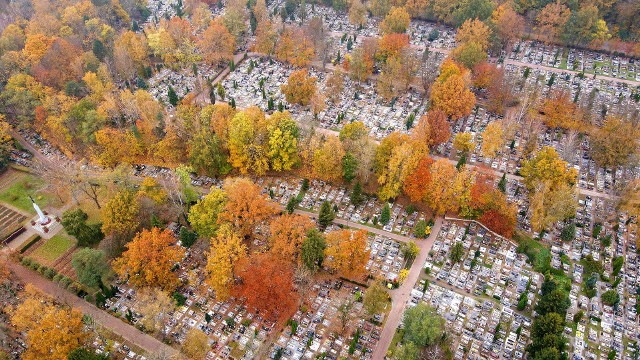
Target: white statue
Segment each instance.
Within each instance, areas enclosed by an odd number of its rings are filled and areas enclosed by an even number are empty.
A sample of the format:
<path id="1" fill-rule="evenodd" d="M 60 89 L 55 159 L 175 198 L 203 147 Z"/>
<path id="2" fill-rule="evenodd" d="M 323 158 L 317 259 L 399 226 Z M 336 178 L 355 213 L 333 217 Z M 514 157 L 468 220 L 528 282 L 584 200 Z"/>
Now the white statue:
<path id="1" fill-rule="evenodd" d="M 39 221 L 38 219 L 39 224 L 44 226 L 45 225 L 49 224 L 51 221 L 51 219 L 42 212 L 42 211 L 31 196 L 29 196 L 37 213 L 39 217 Z"/>

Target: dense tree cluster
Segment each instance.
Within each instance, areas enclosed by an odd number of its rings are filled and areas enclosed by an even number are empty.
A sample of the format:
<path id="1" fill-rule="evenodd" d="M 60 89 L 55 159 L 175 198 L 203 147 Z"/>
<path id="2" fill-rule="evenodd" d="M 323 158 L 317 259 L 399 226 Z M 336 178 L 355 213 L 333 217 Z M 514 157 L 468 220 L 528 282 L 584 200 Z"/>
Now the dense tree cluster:
<path id="1" fill-rule="evenodd" d="M 541 288 L 541 296 L 536 307 L 537 316 L 534 320 L 531 332 L 532 343 L 527 346 L 527 353 L 534 359 L 554 359 L 559 360 L 566 357 L 565 352 L 567 341 L 563 334 L 565 322 L 566 312 L 570 305 L 570 301 L 566 289 L 562 288 L 554 278 L 547 277 Z"/>

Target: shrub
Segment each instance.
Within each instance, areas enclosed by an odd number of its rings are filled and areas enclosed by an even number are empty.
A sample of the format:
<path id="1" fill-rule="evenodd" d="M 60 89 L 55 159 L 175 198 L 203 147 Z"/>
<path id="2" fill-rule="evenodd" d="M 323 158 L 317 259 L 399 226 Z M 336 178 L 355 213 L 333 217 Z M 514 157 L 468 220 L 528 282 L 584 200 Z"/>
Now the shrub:
<path id="1" fill-rule="evenodd" d="M 78 289 L 79 287 L 77 283 L 70 282 L 70 283 L 67 287 L 71 292 L 76 293 L 78 292 Z"/>
<path id="2" fill-rule="evenodd" d="M 576 228 L 575 224 L 571 223 L 573 224 L 566 225 L 563 229 L 560 235 L 560 238 L 564 241 L 571 241 L 575 239 L 576 233 Z"/>
<path id="3" fill-rule="evenodd" d="M 35 271 L 38 271 L 40 267 L 40 264 L 34 261 L 30 264 L 30 268 Z"/>
<path id="4" fill-rule="evenodd" d="M 73 280 L 68 277 L 64 276 L 63 277 L 60 281 L 60 283 L 64 288 L 68 288 L 71 285 L 72 281 Z"/>
<path id="5" fill-rule="evenodd" d="M 38 270 L 39 273 L 44 275 L 44 274 L 48 269 L 48 267 L 46 266 L 40 266 Z"/>
<path id="6" fill-rule="evenodd" d="M 186 297 L 182 294 L 178 292 L 174 292 L 172 296 L 173 298 L 176 302 L 176 306 L 178 306 L 179 307 L 184 305 L 186 301 Z"/>
<path id="7" fill-rule="evenodd" d="M 57 283 L 59 283 L 62 279 L 64 276 L 62 274 L 58 273 L 53 277 L 53 281 Z"/>
<path id="8" fill-rule="evenodd" d="M 618 304 L 620 300 L 620 297 L 618 293 L 614 290 L 609 290 L 607 291 L 601 295 L 601 299 L 603 303 L 610 306 L 614 306 Z"/>
<path id="9" fill-rule="evenodd" d="M 47 268 L 43 273 L 45 277 L 47 277 L 49 279 L 54 279 L 52 278 L 56 275 L 56 271 L 55 270 L 51 268 Z"/>
<path id="10" fill-rule="evenodd" d="M 21 261 L 21 264 L 25 266 L 30 267 L 32 263 L 32 259 L 28 257 L 23 257 Z"/>
<path id="11" fill-rule="evenodd" d="M 30 238 L 27 241 L 26 245 L 25 245 L 21 248 L 19 252 L 22 254 L 42 238 L 38 235 L 35 235 Z"/>

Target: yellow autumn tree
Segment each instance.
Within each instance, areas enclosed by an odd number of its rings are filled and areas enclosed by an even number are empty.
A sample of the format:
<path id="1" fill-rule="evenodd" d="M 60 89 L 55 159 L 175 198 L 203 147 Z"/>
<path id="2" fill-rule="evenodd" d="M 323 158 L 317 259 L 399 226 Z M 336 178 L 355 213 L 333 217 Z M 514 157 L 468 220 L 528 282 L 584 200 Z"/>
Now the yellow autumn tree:
<path id="1" fill-rule="evenodd" d="M 269 133 L 269 149 L 268 153 L 272 170 L 279 171 L 289 171 L 299 162 L 298 147 L 299 130 L 296 122 L 291 117 L 288 111 L 283 112 L 275 112 L 271 117 L 268 129 Z"/>
<path id="2" fill-rule="evenodd" d="M 455 176 L 452 186 L 452 192 L 456 202 L 455 206 L 460 215 L 467 217 L 473 215 L 474 211 L 472 207 L 472 188 L 475 182 L 476 174 L 464 166 Z"/>
<path id="3" fill-rule="evenodd" d="M 367 242 L 367 232 L 363 230 L 354 231 L 345 229 L 331 232 L 326 236 L 327 247 L 325 253 L 327 258 L 325 262 L 327 266 L 337 272 L 340 276 L 351 279 L 359 279 L 366 274 L 366 265 L 369 258 L 370 250 L 366 250 Z"/>
<path id="4" fill-rule="evenodd" d="M 562 160 L 557 152 L 553 147 L 545 146 L 532 158 L 524 161 L 522 165 L 521 174 L 524 178 L 524 182 L 530 191 L 534 190 L 539 183 L 547 183 L 552 190 L 564 184 L 571 186 L 575 185 L 577 178 L 577 170 L 569 165 L 566 161 Z"/>
<path id="5" fill-rule="evenodd" d="M 257 108 L 250 108 L 243 111 L 236 113 L 229 124 L 228 137 L 229 137 L 228 144 L 230 154 L 229 161 L 233 167 L 237 168 L 242 174 L 246 174 L 250 171 L 258 175 L 263 175 L 269 169 L 269 162 L 268 145 L 266 141 L 268 138 L 266 122 L 263 112 Z"/>
<path id="6" fill-rule="evenodd" d="M 133 193 L 125 190 L 117 193 L 106 203 L 102 212 L 102 232 L 107 235 L 111 234 L 122 235 L 130 234 L 136 230 L 139 223 L 137 219 L 139 208 L 138 202 Z"/>
<path id="7" fill-rule="evenodd" d="M 503 124 L 499 121 L 493 121 L 487 125 L 482 135 L 482 148 L 481 148 L 483 156 L 492 158 L 501 150 L 504 144 L 505 140 L 505 134 Z"/>
<path id="8" fill-rule="evenodd" d="M 190 359 L 204 359 L 211 348 L 209 345 L 209 338 L 201 329 L 193 328 L 188 331 L 186 335 L 185 340 L 182 346 L 182 352 Z"/>
<path id="9" fill-rule="evenodd" d="M 410 141 L 394 148 L 388 163 L 378 178 L 378 182 L 381 186 L 378 191 L 378 195 L 381 200 L 385 201 L 389 199 L 394 198 L 401 194 L 403 185 L 407 176 L 413 172 L 417 166 L 421 158 L 429 152 L 420 151 L 418 147 L 413 145 Z"/>
<path id="10" fill-rule="evenodd" d="M 219 217 L 220 214 L 223 210 L 226 203 L 226 196 L 225 192 L 214 187 L 213 186 L 208 194 L 189 209 L 188 219 L 193 229 L 202 237 L 210 237 L 214 236 L 220 224 Z"/>
<path id="11" fill-rule="evenodd" d="M 139 290 L 137 294 L 135 311 L 142 315 L 140 323 L 146 330 L 156 333 L 160 333 L 166 325 L 166 323 L 170 317 L 170 313 L 175 310 L 175 302 L 167 292 L 161 289 L 147 287 Z"/>
<path id="12" fill-rule="evenodd" d="M 27 360 L 56 359 L 66 359 L 68 354 L 75 349 L 84 346 L 89 339 L 88 335 L 84 330 L 81 311 L 57 306 L 52 299 L 39 292 L 32 285 L 28 284 L 21 296 L 22 302 L 16 307 L 9 310 L 11 324 L 20 332 L 26 334 L 26 350 L 21 354 L 21 358 Z"/>
<path id="13" fill-rule="evenodd" d="M 380 24 L 380 29 L 383 34 L 400 33 L 404 33 L 408 29 L 410 21 L 410 16 L 404 7 L 399 7 L 393 6 L 382 22 Z"/>
<path id="14" fill-rule="evenodd" d="M 443 158 L 436 161 L 431 165 L 430 172 L 431 180 L 427 189 L 425 199 L 427 204 L 431 209 L 438 214 L 444 214 L 449 211 L 454 211 L 457 207 L 457 201 L 453 183 L 457 175 L 457 171 L 454 165 L 448 161 L 448 159 Z"/>
<path id="15" fill-rule="evenodd" d="M 323 141 L 321 145 L 317 148 L 313 154 L 312 163 L 312 171 L 313 177 L 327 181 L 335 181 L 341 178 L 342 174 L 342 159 L 345 154 L 342 144 L 338 138 L 334 136 L 330 136 Z"/>
<path id="16" fill-rule="evenodd" d="M 131 164 L 135 163 L 137 158 L 143 153 L 136 138 L 132 132 L 128 131 L 125 132 L 111 128 L 105 128 L 97 131 L 95 135 L 97 147 L 95 151 L 95 158 L 100 165 L 113 168 L 120 163 L 126 163 Z"/>
<path id="17" fill-rule="evenodd" d="M 207 264 L 205 270 L 207 274 L 206 282 L 215 292 L 216 299 L 223 301 L 227 299 L 230 295 L 230 291 L 233 284 L 236 264 L 242 257 L 246 256 L 246 246 L 242 243 L 242 239 L 235 233 L 229 224 L 223 224 L 217 233 L 211 240 L 210 252 L 208 254 Z"/>
<path id="18" fill-rule="evenodd" d="M 473 135 L 468 132 L 457 133 L 453 142 L 453 147 L 457 150 L 463 153 L 467 153 L 474 149 L 475 145 L 473 141 Z"/>
<path id="19" fill-rule="evenodd" d="M 145 177 L 140 185 L 138 192 L 138 196 L 143 196 L 147 197 L 151 199 L 158 204 L 164 203 L 167 199 L 167 194 L 161 186 L 157 181 L 157 180 L 151 177 Z"/>

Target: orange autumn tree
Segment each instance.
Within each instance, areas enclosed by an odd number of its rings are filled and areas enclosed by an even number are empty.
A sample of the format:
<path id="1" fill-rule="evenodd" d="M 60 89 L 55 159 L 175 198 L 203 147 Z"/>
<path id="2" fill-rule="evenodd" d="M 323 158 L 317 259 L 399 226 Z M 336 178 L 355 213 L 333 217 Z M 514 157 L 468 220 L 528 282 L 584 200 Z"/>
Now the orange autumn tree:
<path id="1" fill-rule="evenodd" d="M 291 266 L 280 261 L 276 261 L 271 253 L 258 253 L 241 262 L 237 275 L 239 280 L 233 291 L 234 296 L 246 299 L 246 303 L 249 308 L 257 309 L 265 317 L 278 321 L 282 321 L 291 317 L 296 310 L 300 296 L 295 291 L 293 285 L 293 270 Z"/>
<path id="2" fill-rule="evenodd" d="M 413 202 L 418 202 L 423 200 L 427 194 L 427 190 L 431 181 L 430 167 L 434 162 L 432 158 L 427 155 L 420 159 L 416 167 L 405 179 L 403 185 L 403 191 L 409 198 Z"/>
<path id="3" fill-rule="evenodd" d="M 27 360 L 54 359 L 66 359 L 68 354 L 75 349 L 84 346 L 89 339 L 89 334 L 84 331 L 84 324 L 82 320 L 82 314 L 79 310 L 57 306 L 50 297 L 43 295 L 29 283 L 22 294 L 22 302 L 14 309 L 8 309 L 11 316 L 10 320 L 17 330 L 26 335 L 26 349 L 21 358 Z"/>
<path id="4" fill-rule="evenodd" d="M 581 116 L 581 112 L 576 103 L 573 102 L 569 93 L 564 91 L 556 91 L 549 97 L 545 99 L 540 110 L 544 124 L 552 128 L 573 129 L 579 127 L 579 120 Z"/>
<path id="5" fill-rule="evenodd" d="M 486 89 L 490 86 L 493 81 L 494 77 L 499 77 L 501 70 L 494 65 L 486 62 L 482 62 L 473 67 L 472 74 L 473 86 L 480 89 Z"/>
<path id="6" fill-rule="evenodd" d="M 470 206 L 472 210 L 473 217 L 493 231 L 508 238 L 512 237 L 515 230 L 517 218 L 517 209 L 515 205 L 508 202 L 505 194 L 504 194 L 493 186 L 493 181 L 489 178 L 485 176 L 480 176 L 471 188 L 471 197 Z"/>
<path id="7" fill-rule="evenodd" d="M 225 180 L 223 188 L 227 196 L 227 200 L 224 207 L 224 211 L 219 214 L 219 220 L 229 222 L 239 235 L 245 237 L 250 237 L 253 233 L 256 226 L 271 217 L 276 213 L 276 209 L 273 203 L 265 198 L 261 188 L 250 180 L 246 178 L 233 178 Z"/>
<path id="8" fill-rule="evenodd" d="M 310 220 L 308 216 L 304 216 L 295 214 L 286 214 L 273 219 L 270 224 L 270 231 L 271 235 L 269 239 L 270 250 L 274 257 L 279 260 L 288 263 L 295 263 L 299 260 L 302 243 L 303 243 L 309 230 L 315 227 L 315 224 Z"/>
<path id="9" fill-rule="evenodd" d="M 126 245 L 127 250 L 117 259 L 113 263 L 114 271 L 120 276 L 127 279 L 133 285 L 139 287 L 159 287 L 168 291 L 172 291 L 178 286 L 179 282 L 178 275 L 171 270 L 177 263 L 183 259 L 185 252 L 183 248 L 176 246 L 176 240 L 171 232 L 167 229 L 161 230 L 157 228 L 153 228 L 150 230 L 144 230 L 136 235 L 134 239 Z"/>
<path id="10" fill-rule="evenodd" d="M 217 66 L 225 62 L 233 59 L 233 53 L 235 49 L 235 39 L 233 36 L 224 25 L 220 17 L 210 21 L 210 24 L 207 29 L 203 32 L 196 44 L 202 55 L 204 61 L 210 65 Z"/>
<path id="11" fill-rule="evenodd" d="M 429 148 L 435 147 L 442 143 L 446 142 L 449 138 L 451 136 L 449 124 L 447 120 L 447 115 L 442 111 L 437 110 L 431 111 L 421 117 L 419 123 L 413 130 L 411 135 L 413 139 L 418 140 Z M 424 133 L 421 138 L 420 132 Z"/>
<path id="12" fill-rule="evenodd" d="M 379 50 L 377 56 L 383 59 L 386 59 L 390 57 L 397 57 L 403 49 L 409 47 L 409 38 L 407 34 L 392 33 L 390 34 L 385 34 L 379 42 Z"/>
<path id="13" fill-rule="evenodd" d="M 458 173 L 454 165 L 449 162 L 448 159 L 442 158 L 436 161 L 431 165 L 430 170 L 431 180 L 427 187 L 425 200 L 428 206 L 434 210 L 437 214 L 445 214 L 446 212 L 456 210 L 457 204 L 453 183 Z"/>
<path id="14" fill-rule="evenodd" d="M 467 70 L 463 68 L 451 59 L 447 59 L 441 66 L 441 72 L 439 76 L 432 86 L 430 99 L 432 104 L 432 109 L 442 111 L 451 119 L 456 120 L 462 117 L 469 115 L 475 105 L 476 100 L 475 96 L 468 87 L 465 79 L 468 77 Z"/>
<path id="15" fill-rule="evenodd" d="M 305 35 L 303 30 L 300 28 L 286 27 L 282 33 L 275 49 L 275 56 L 280 61 L 287 62 L 297 67 L 304 67 L 308 65 L 315 56 L 315 51 L 312 41 Z"/>
<path id="16" fill-rule="evenodd" d="M 290 104 L 299 104 L 303 106 L 308 106 L 317 90 L 315 84 L 318 78 L 314 77 L 310 77 L 306 69 L 302 69 L 291 72 L 286 85 L 281 85 L 281 89 L 287 100 Z"/>
<path id="17" fill-rule="evenodd" d="M 369 257 L 370 251 L 366 250 L 367 242 L 367 232 L 363 230 L 354 231 L 346 230 L 337 230 L 329 233 L 326 237 L 327 247 L 325 251 L 326 258 L 325 263 L 329 268 L 333 270 L 341 277 L 352 279 L 359 279 L 366 275 L 366 267 Z"/>

